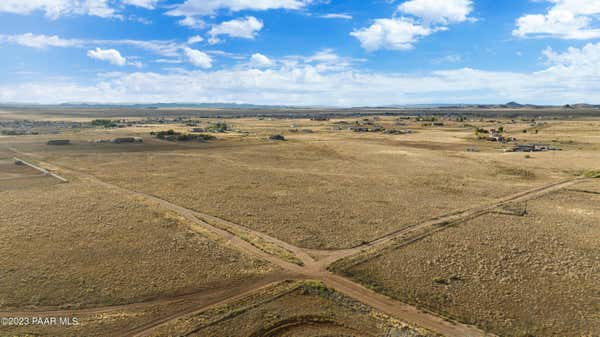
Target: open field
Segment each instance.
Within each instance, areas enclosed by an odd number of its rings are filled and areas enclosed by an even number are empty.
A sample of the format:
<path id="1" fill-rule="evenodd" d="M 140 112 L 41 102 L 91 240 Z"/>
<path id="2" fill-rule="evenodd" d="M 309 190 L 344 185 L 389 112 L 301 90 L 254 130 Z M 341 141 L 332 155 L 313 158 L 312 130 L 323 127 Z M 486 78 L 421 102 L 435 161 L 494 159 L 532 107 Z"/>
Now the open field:
<path id="1" fill-rule="evenodd" d="M 527 203 L 527 213 L 524 217 L 502 214 L 489 214 L 439 233 L 408 246 L 390 252 L 346 270 L 346 274 L 386 294 L 482 327 L 503 336 L 592 336 L 600 334 L 600 299 L 598 295 L 600 280 L 600 262 L 598 252 L 600 248 L 600 196 L 564 191 Z"/>
<path id="2" fill-rule="evenodd" d="M 278 336 L 346 335 L 353 336 L 416 336 L 436 334 L 451 336 L 560 336 L 599 335 L 600 331 L 599 275 L 600 181 L 594 178 L 600 167 L 600 120 L 584 113 L 573 119 L 548 110 L 549 118 L 538 118 L 541 111 L 470 111 L 462 116 L 410 116 L 410 111 L 378 116 L 377 111 L 305 111 L 294 118 L 289 110 L 258 111 L 150 109 L 87 109 L 11 110 L 0 113 L 4 130 L 18 130 L 20 135 L 0 135 L 0 262 L 7 272 L 0 274 L 0 315 L 78 316 L 82 324 L 68 327 L 0 327 L 0 335 L 44 335 L 129 336 L 214 335 Z M 500 129 L 518 141 L 506 144 L 484 140 L 480 130 Z M 506 151 L 518 144 L 546 144 L 559 150 L 527 153 Z M 13 164 L 16 156 L 68 179 L 66 183 L 26 166 Z M 150 134 L 170 130 L 176 135 L 196 134 L 202 137 L 161 139 Z M 69 139 L 70 145 L 47 145 L 48 140 Z M 23 112 L 31 121 L 10 121 Z M 144 142 L 114 142 L 140 136 Z M 226 123 L 224 132 L 206 131 Z M 268 138 L 280 134 L 286 141 Z M 94 123 L 95 118 L 115 118 Z"/>
<path id="3" fill-rule="evenodd" d="M 151 336 L 164 336 L 183 332 L 185 336 L 331 336 L 404 336 L 409 337 L 434 336 L 431 332 L 409 326 L 384 314 L 378 312 L 338 293 L 316 282 L 295 282 L 275 285 L 244 299 L 227 305 L 219 306 L 198 313 L 192 314 L 157 329 Z"/>
<path id="4" fill-rule="evenodd" d="M 111 189 L 84 181 L 78 180 L 65 184 L 51 183 L 4 190 L 0 194 L 0 225 L 4 232 L 0 239 L 0 261 L 4 271 L 0 275 L 0 307 L 19 308 L 34 306 L 84 307 L 132 303 L 163 296 L 176 296 L 230 283 L 234 283 L 260 277 L 275 269 L 263 262 L 254 260 L 221 245 L 201 233 L 191 231 L 183 219 L 151 204 L 123 195 Z"/>
<path id="5" fill-rule="evenodd" d="M 84 143 L 57 149 L 50 149 L 43 143 L 21 144 L 19 149 L 41 155 L 44 160 L 92 174 L 115 184 L 161 197 L 180 205 L 239 223 L 303 247 L 317 249 L 336 249 L 353 247 L 423 219 L 488 201 L 556 179 L 574 176 L 580 170 L 592 167 L 600 157 L 593 145 L 583 146 L 584 150 L 540 153 L 529 157 L 518 153 L 501 153 L 489 144 L 473 140 L 472 130 L 457 126 L 435 129 L 412 125 L 419 132 L 401 136 L 363 134 L 346 131 L 330 131 L 328 122 L 235 120 L 231 122 L 235 127 L 250 132 L 249 136 L 231 134 L 206 144 L 166 144 L 160 141 L 149 140 L 143 144 L 122 145 L 85 143 L 84 139 L 94 139 L 97 134 L 77 134 Z M 276 143 L 265 139 L 268 134 L 287 131 L 290 124 L 303 125 L 318 132 L 310 134 L 287 134 L 289 141 Z M 478 146 L 481 152 L 469 153 L 464 149 Z M 129 134 L 144 135 L 148 134 L 135 128 Z M 128 130 L 117 130 L 122 135 Z"/>

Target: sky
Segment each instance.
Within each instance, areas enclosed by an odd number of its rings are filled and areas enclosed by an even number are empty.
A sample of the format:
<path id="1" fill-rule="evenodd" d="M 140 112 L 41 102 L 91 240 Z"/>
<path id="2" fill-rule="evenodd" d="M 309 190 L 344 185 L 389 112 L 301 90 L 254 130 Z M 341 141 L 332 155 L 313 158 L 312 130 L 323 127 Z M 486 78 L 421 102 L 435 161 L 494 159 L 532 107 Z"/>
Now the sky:
<path id="1" fill-rule="evenodd" d="M 221 0 L 0 0 L 0 103 L 232 103 L 310 106 L 374 106 L 416 104 L 450 104 L 454 103 L 497 104 L 512 101 L 534 104 L 600 103 L 600 0 Z"/>

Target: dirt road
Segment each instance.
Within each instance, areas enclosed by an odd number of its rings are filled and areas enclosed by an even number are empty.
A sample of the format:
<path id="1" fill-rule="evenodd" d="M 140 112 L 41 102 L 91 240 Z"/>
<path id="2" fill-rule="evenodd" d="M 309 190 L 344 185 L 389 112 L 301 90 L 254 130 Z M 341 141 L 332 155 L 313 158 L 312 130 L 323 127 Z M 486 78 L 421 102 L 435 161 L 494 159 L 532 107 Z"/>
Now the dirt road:
<path id="1" fill-rule="evenodd" d="M 506 197 L 489 204 L 455 212 L 411 226 L 389 234 L 371 242 L 355 248 L 336 251 L 320 251 L 303 249 L 249 228 L 206 214 L 185 208 L 158 197 L 141 192 L 128 189 L 103 181 L 92 175 L 75 170 L 39 161 L 39 165 L 59 170 L 62 174 L 74 176 L 90 184 L 99 184 L 128 195 L 143 198 L 180 215 L 189 221 L 192 229 L 202 232 L 208 231 L 221 238 L 225 244 L 258 258 L 266 260 L 284 270 L 280 277 L 285 278 L 312 279 L 323 281 L 327 285 L 344 294 L 376 309 L 405 321 L 447 336 L 460 337 L 494 336 L 470 325 L 450 321 L 433 313 L 425 312 L 411 306 L 374 292 L 346 278 L 327 271 L 328 265 L 340 259 L 361 253 L 367 249 L 375 249 L 386 245 L 396 238 L 422 229 L 440 230 L 441 225 L 461 222 L 478 216 L 509 203 L 528 200 L 575 184 L 584 179 L 572 179 L 547 185 Z M 191 311 L 179 312 L 125 332 L 124 335 L 133 336 L 145 336 L 160 327 L 188 314 L 205 310 L 208 306 L 229 303 L 265 286 L 264 281 L 225 291 Z M 303 262 L 303 266 L 288 262 L 277 256 L 271 255 L 223 228 L 233 228 L 257 236 L 269 243 L 277 245 L 291 252 Z M 102 312 L 111 308 L 97 308 L 95 312 Z M 140 304 L 132 304 L 120 308 L 129 308 Z M 20 155 L 36 156 L 19 152 Z"/>

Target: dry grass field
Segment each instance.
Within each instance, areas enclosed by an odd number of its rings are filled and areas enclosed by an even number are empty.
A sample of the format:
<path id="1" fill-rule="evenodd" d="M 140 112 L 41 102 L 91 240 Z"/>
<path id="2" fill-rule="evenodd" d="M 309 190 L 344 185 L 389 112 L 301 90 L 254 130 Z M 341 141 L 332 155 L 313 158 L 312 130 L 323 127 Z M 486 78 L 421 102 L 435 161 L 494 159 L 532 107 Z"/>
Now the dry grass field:
<path id="1" fill-rule="evenodd" d="M 78 180 L 63 184 L 30 185 L 4 190 L 0 194 L 0 224 L 3 233 L 0 237 L 0 264 L 4 267 L 0 277 L 0 307 L 54 306 L 67 307 L 82 307 L 123 304 L 148 300 L 160 296 L 175 296 L 261 277 L 274 269 L 263 262 L 251 259 L 212 240 L 204 235 L 189 230 L 185 220 L 141 200 L 126 196 L 108 188 Z"/>
<path id="2" fill-rule="evenodd" d="M 308 281 L 278 284 L 239 301 L 185 317 L 161 328 L 155 332 L 152 336 L 165 336 L 183 332 L 187 336 L 283 336 L 305 337 L 328 336 L 393 336 L 416 337 L 435 336 L 423 329 L 414 328 L 342 295 L 315 282 Z"/>
<path id="3" fill-rule="evenodd" d="M 437 118 L 438 125 L 413 117 L 348 115 L 327 119 L 253 117 L 247 112 L 238 116 L 229 111 L 212 110 L 190 122 L 174 109 L 145 111 L 107 110 L 49 111 L 26 110 L 24 116 L 42 124 L 35 134 L 0 137 L 0 318 L 11 313 L 78 316 L 83 324 L 71 327 L 0 327 L 0 336 L 40 335 L 131 336 L 430 336 L 429 332 L 414 327 L 418 324 L 449 336 L 484 336 L 486 331 L 502 336 L 600 336 L 600 180 L 592 180 L 600 170 L 600 120 L 596 118 L 533 118 L 538 112 L 522 112 L 526 117 L 470 117 L 466 120 Z M 478 139 L 475 130 L 502 127 L 521 144 L 542 142 L 563 150 L 529 153 L 505 151 L 515 146 Z M 213 122 L 227 123 L 229 130 L 208 141 L 171 141 L 155 138 L 149 133 L 161 131 L 191 132 L 192 127 L 210 128 Z M 14 157 L 28 160 L 67 179 L 67 184 L 24 165 L 15 165 Z M 93 126 L 89 122 L 97 118 L 127 119 L 118 127 Z M 110 143 L 115 137 L 143 137 L 142 143 Z M 397 132 L 353 132 L 350 127 L 380 128 Z M 47 140 L 70 139 L 71 145 L 51 146 Z M 0 119 L 18 119 L 22 111 L 10 111 Z M 531 196 L 518 203 L 500 202 L 518 196 Z M 330 289 L 306 279 L 318 279 L 337 289 Z M 273 135 L 284 135 L 285 141 L 268 139 Z M 358 283 L 386 295 L 375 294 Z"/>
<path id="4" fill-rule="evenodd" d="M 501 146 L 475 140 L 471 129 L 456 125 L 443 128 L 425 128 L 414 122 L 415 133 L 411 135 L 360 134 L 347 131 L 330 131 L 332 122 L 281 120 L 272 121 L 247 119 L 229 121 L 234 127 L 250 131 L 252 135 L 229 134 L 207 144 L 172 144 L 150 139 L 143 144 L 118 145 L 112 144 L 77 144 L 68 148 L 50 149 L 42 143 L 22 144 L 21 149 L 42 155 L 47 161 L 92 174 L 117 185 L 152 194 L 183 206 L 224 218 L 269 234 L 302 247 L 320 249 L 336 249 L 353 247 L 418 221 L 485 202 L 557 179 L 574 176 L 578 171 L 592 166 L 600 158 L 597 153 L 590 154 L 567 151 L 536 154 L 528 158 L 522 153 L 501 153 Z M 286 132 L 290 125 L 310 127 L 318 132 L 310 134 L 291 134 Z M 287 134 L 287 142 L 266 141 L 266 136 L 277 132 Z M 481 152 L 465 152 L 468 147 L 479 147 Z M 92 138 L 96 135 L 79 134 L 80 139 Z M 148 135 L 135 128 L 136 135 Z"/>
<path id="5" fill-rule="evenodd" d="M 381 256 L 348 269 L 345 273 L 386 294 L 479 326 L 503 336 L 595 336 L 600 334 L 600 210 L 600 196 L 576 192 L 564 191 L 527 203 L 527 216 L 522 217 L 498 214 L 489 214 L 426 238 L 414 244 L 386 253 Z"/>

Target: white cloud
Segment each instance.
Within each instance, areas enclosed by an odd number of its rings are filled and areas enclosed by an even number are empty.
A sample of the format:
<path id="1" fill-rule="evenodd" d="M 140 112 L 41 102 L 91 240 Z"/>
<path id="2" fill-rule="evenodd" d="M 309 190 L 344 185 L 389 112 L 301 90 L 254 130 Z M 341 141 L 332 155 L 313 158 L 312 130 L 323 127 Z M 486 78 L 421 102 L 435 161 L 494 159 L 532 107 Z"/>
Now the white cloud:
<path id="1" fill-rule="evenodd" d="M 158 0 L 123 0 L 123 3 L 129 5 L 140 7 L 148 9 L 155 9 L 158 2 Z"/>
<path id="2" fill-rule="evenodd" d="M 564 74 L 568 76 L 580 76 L 583 78 L 588 78 L 591 76 L 600 76 L 600 43 L 592 44 L 587 44 L 581 49 L 572 47 L 568 48 L 564 53 L 558 53 L 549 47 L 544 50 L 543 54 L 546 58 L 547 62 L 551 67 L 545 71 L 551 71 L 560 74 Z"/>
<path id="3" fill-rule="evenodd" d="M 323 74 L 347 70 L 352 70 L 352 67 L 359 63 L 363 62 L 366 60 L 347 57 L 339 56 L 333 49 L 322 49 L 313 54 L 308 56 L 294 55 L 286 56 L 280 59 L 269 59 L 273 66 L 277 65 L 287 69 L 292 69 L 309 67 Z M 252 62 L 249 63 L 252 67 Z"/>
<path id="4" fill-rule="evenodd" d="M 56 35 L 49 36 L 45 35 L 35 35 L 31 33 L 25 33 L 27 34 L 15 35 L 0 35 L 0 42 L 5 42 L 14 43 L 23 46 L 34 48 L 61 47 L 72 47 L 77 46 L 81 44 L 81 40 L 65 39 L 61 38 Z"/>
<path id="5" fill-rule="evenodd" d="M 440 23 L 441 24 L 458 23 L 466 21 L 469 19 L 468 15 L 472 12 L 473 8 L 472 0 L 410 0 L 399 5 L 398 10 L 403 12 L 423 19 L 428 22 Z"/>
<path id="6" fill-rule="evenodd" d="M 208 69 L 212 67 L 212 61 L 211 57 L 207 54 L 201 51 L 189 48 L 186 47 L 184 50 L 185 54 L 192 65 L 205 69 Z"/>
<path id="7" fill-rule="evenodd" d="M 263 11 L 261 10 L 282 9 L 297 10 L 303 8 L 313 0 L 188 0 L 177 5 L 166 14 L 174 16 L 202 16 L 213 15 L 219 10 L 228 10 L 234 12 L 246 10 Z"/>
<path id="8" fill-rule="evenodd" d="M 188 37 L 187 43 L 189 44 L 193 44 L 198 43 L 204 41 L 204 38 L 198 35 L 196 35 L 189 38 Z"/>
<path id="9" fill-rule="evenodd" d="M 118 66 L 125 66 L 127 63 L 127 59 L 120 54 L 120 52 L 114 49 L 105 49 L 97 48 L 94 50 L 90 50 L 87 52 L 87 56 L 94 59 L 105 61 Z"/>
<path id="10" fill-rule="evenodd" d="M 405 18 L 396 18 L 392 19 L 378 19 L 369 27 L 354 31 L 350 34 L 355 37 L 360 41 L 363 48 L 370 51 L 381 49 L 400 50 L 408 50 L 413 48 L 413 44 L 418 41 L 419 38 L 430 35 L 435 31 L 430 28 L 416 23 L 412 20 Z"/>
<path id="11" fill-rule="evenodd" d="M 45 35 L 37 35 L 29 33 L 18 35 L 0 35 L 0 43 L 11 43 L 34 48 L 61 47 L 83 47 L 93 45 L 125 45 L 150 51 L 163 56 L 172 57 L 178 56 L 184 45 L 170 40 L 96 40 L 74 39 L 68 39 L 62 38 L 56 35 L 49 36 Z"/>
<path id="12" fill-rule="evenodd" d="M 153 61 L 157 63 L 175 64 L 179 64 L 183 62 L 182 61 L 178 59 L 157 59 Z"/>
<path id="13" fill-rule="evenodd" d="M 185 16 L 184 18 L 178 21 L 179 24 L 193 29 L 202 29 L 206 27 L 206 25 L 205 21 L 197 17 L 193 16 Z"/>
<path id="14" fill-rule="evenodd" d="M 256 67 L 268 67 L 273 65 L 273 63 L 268 57 L 264 55 L 259 53 L 256 53 L 251 56 L 250 62 L 251 64 L 252 65 Z"/>
<path id="15" fill-rule="evenodd" d="M 229 69 L 205 70 L 212 66 L 212 61 L 206 53 L 189 48 L 185 49 L 185 54 L 190 62 L 203 69 L 188 71 L 179 69 L 162 74 L 151 72 L 117 73 L 102 74 L 89 85 L 82 85 L 66 80 L 58 80 L 0 85 L 0 102 L 57 103 L 72 101 L 89 101 L 113 103 L 126 102 L 231 102 L 265 104 L 354 106 L 442 102 L 449 103 L 495 103 L 515 101 L 545 104 L 562 104 L 578 102 L 598 103 L 598 93 L 600 89 L 600 43 L 559 51 L 548 48 L 542 53 L 547 64 L 542 70 L 535 72 L 516 72 L 486 71 L 469 68 L 462 68 L 414 74 L 408 73 L 370 72 L 355 68 L 352 64 L 357 61 L 338 55 L 332 50 L 326 49 L 309 56 L 291 56 L 276 60 L 268 59 L 275 65 L 261 69 L 235 66 Z M 344 67 L 335 67 L 347 63 Z"/>
<path id="16" fill-rule="evenodd" d="M 546 104 L 560 104 L 597 101 L 597 93 L 600 88 L 600 70 L 597 65 L 600 45 L 596 44 L 580 49 L 570 49 L 563 53 L 547 52 L 549 67 L 537 73 L 494 72 L 465 68 L 437 71 L 425 74 L 381 73 L 343 69 L 339 71 L 323 71 L 313 64 L 299 64 L 261 70 L 237 68 L 209 71 L 176 71 L 164 74 L 145 72 L 106 74 L 98 78 L 94 85 L 85 86 L 66 81 L 62 82 L 15 84 L 0 86 L 0 101 L 54 103 L 69 101 L 124 102 L 233 102 L 263 104 L 352 106 L 429 103 L 434 102 L 457 103 L 473 102 L 480 103 L 498 103 L 512 100 Z"/>
<path id="17" fill-rule="evenodd" d="M 473 11 L 472 0 L 410 0 L 399 5 L 398 11 L 412 17 L 405 16 L 390 18 L 376 19 L 372 25 L 352 32 L 351 35 L 358 39 L 364 49 L 371 51 L 382 49 L 397 50 L 410 50 L 419 39 L 440 31 L 448 30 L 448 25 L 468 21 L 476 20 L 467 16 Z"/>
<path id="18" fill-rule="evenodd" d="M 545 14 L 533 14 L 525 15 L 516 20 L 516 28 L 513 32 L 513 35 L 519 37 L 554 37 L 564 39 L 576 39 L 580 40 L 589 39 L 600 38 L 600 27 L 598 24 L 598 17 L 600 14 L 600 0 L 547 0 L 553 4 Z"/>
<path id="19" fill-rule="evenodd" d="M 223 35 L 240 38 L 250 39 L 254 39 L 256 35 L 263 27 L 263 22 L 254 17 L 250 16 L 249 17 L 222 22 L 221 24 L 215 25 L 212 28 L 208 33 L 211 37 L 208 42 L 212 44 L 220 42 L 218 36 Z"/>
<path id="20" fill-rule="evenodd" d="M 350 15 L 341 13 L 328 13 L 330 14 L 325 14 L 320 16 L 321 18 L 330 19 L 342 19 L 349 20 L 354 18 Z"/>
<path id="21" fill-rule="evenodd" d="M 52 19 L 56 19 L 61 16 L 68 15 L 85 15 L 96 16 L 104 18 L 121 18 L 109 4 L 109 0 L 2 0 L 0 3 L 0 12 L 3 12 L 23 15 L 32 13 L 38 11 L 44 12 L 47 17 Z"/>
<path id="22" fill-rule="evenodd" d="M 168 40 L 90 40 L 84 42 L 91 44 L 114 45 L 122 45 L 131 46 L 137 48 L 144 49 L 162 56 L 174 57 L 179 55 L 183 45 L 174 41 Z"/>

